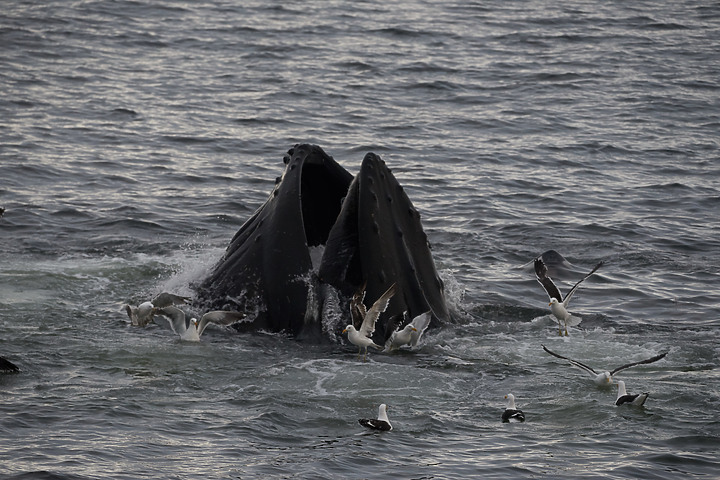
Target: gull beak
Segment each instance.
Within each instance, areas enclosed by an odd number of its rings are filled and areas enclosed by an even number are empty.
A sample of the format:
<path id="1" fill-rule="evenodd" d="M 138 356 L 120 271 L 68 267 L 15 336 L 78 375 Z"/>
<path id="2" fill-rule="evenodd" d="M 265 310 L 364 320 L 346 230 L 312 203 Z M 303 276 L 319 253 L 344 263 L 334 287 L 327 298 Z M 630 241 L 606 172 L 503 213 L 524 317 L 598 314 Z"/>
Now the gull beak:
<path id="1" fill-rule="evenodd" d="M 347 328 L 345 328 L 342 332 L 342 334 L 346 333 L 347 332 Z"/>
<path id="2" fill-rule="evenodd" d="M 416 332 L 417 332 L 417 329 L 413 327 L 411 327 L 412 330 Z"/>
<path id="3" fill-rule="evenodd" d="M 552 302 L 551 302 L 547 305 L 552 306 Z"/>

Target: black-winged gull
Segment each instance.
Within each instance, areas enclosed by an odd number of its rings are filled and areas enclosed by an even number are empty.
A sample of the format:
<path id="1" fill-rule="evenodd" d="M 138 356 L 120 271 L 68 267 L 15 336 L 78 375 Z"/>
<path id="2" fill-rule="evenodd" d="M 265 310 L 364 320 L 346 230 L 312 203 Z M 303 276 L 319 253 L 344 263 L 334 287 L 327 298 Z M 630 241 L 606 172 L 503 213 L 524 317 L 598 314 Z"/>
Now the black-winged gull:
<path id="1" fill-rule="evenodd" d="M 540 256 L 534 260 L 535 273 L 538 281 L 544 288 L 550 299 L 550 303 L 551 311 L 558 321 L 559 331 L 559 335 L 562 335 L 562 327 L 564 323 L 566 337 L 568 334 L 567 327 L 577 325 L 581 322 L 581 318 L 570 314 L 567 309 L 570 299 L 582 282 L 600 268 L 605 263 L 602 261 L 597 264 L 590 273 L 587 274 L 574 285 L 563 298 L 562 294 L 551 278 L 547 275 L 547 267 Z"/>
<path id="2" fill-rule="evenodd" d="M 202 334 L 209 323 L 215 323 L 221 325 L 229 325 L 245 319 L 245 314 L 240 312 L 226 311 L 212 311 L 204 314 L 199 321 L 195 318 L 191 318 L 189 322 L 186 320 L 186 316 L 184 312 L 178 308 L 171 306 L 161 309 L 157 312 L 167 318 L 173 331 L 180 336 L 181 340 L 198 342 Z"/>
<path id="3" fill-rule="evenodd" d="M 386 310 L 391 298 L 395 293 L 396 289 L 396 285 L 392 284 L 372 306 L 368 311 L 362 301 L 364 297 L 364 291 L 360 294 L 356 294 L 351 301 L 351 314 L 354 321 L 362 316 L 362 324 L 358 330 L 354 324 L 349 324 L 342 332 L 343 334 L 347 332 L 349 341 L 353 344 L 359 347 L 358 357 L 364 348 L 363 362 L 365 361 L 368 347 L 372 346 L 377 349 L 383 349 L 370 338 L 374 332 L 376 322 L 380 314 Z"/>
<path id="4" fill-rule="evenodd" d="M 548 354 L 567 361 L 571 364 L 589 373 L 596 385 L 601 386 L 610 386 L 613 381 L 612 375 L 620 371 L 637 365 L 653 363 L 663 358 L 667 355 L 667 352 L 655 356 L 647 359 L 623 365 L 611 371 L 605 371 L 599 372 L 585 364 L 553 352 L 543 345 L 542 347 Z"/>
<path id="5" fill-rule="evenodd" d="M 617 406 L 624 405 L 642 406 L 646 401 L 650 393 L 645 392 L 640 394 L 627 394 L 625 385 L 624 381 L 621 380 L 617 382 L 618 386 L 618 395 L 615 404 Z"/>
<path id="6" fill-rule="evenodd" d="M 524 414 L 521 410 L 517 408 L 515 402 L 515 398 L 513 394 L 509 393 L 505 397 L 507 400 L 507 405 L 502 415 L 502 421 L 506 423 L 513 422 L 524 422 L 525 418 Z"/>
<path id="7" fill-rule="evenodd" d="M 378 419 L 359 419 L 358 422 L 362 425 L 366 427 L 374 430 L 385 431 L 389 431 L 393 428 L 389 421 L 387 414 L 387 408 L 386 404 L 381 404 L 378 408 Z"/>
<path id="8" fill-rule="evenodd" d="M 159 294 L 150 301 L 144 302 L 137 306 L 125 305 L 125 309 L 132 325 L 137 326 L 145 326 L 152 321 L 158 310 L 166 307 L 188 303 L 192 299 L 164 292 Z"/>

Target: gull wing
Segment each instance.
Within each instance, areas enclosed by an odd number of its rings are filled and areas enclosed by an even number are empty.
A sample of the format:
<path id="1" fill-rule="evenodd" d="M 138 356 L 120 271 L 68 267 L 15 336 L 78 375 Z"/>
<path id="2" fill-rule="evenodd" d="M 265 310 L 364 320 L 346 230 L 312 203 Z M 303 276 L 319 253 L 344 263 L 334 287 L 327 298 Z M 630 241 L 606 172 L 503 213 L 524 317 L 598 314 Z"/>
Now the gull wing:
<path id="1" fill-rule="evenodd" d="M 163 308 L 175 305 L 179 305 L 187 303 L 191 300 L 189 297 L 185 297 L 172 294 L 170 293 L 164 292 L 157 295 L 152 301 L 153 306 L 157 308 Z"/>
<path id="2" fill-rule="evenodd" d="M 621 370 L 642 364 L 647 364 L 655 362 L 663 358 L 667 355 L 667 352 L 663 353 L 648 359 L 640 361 L 627 364 L 619 367 L 610 372 L 612 376 L 617 372 Z"/>
<path id="3" fill-rule="evenodd" d="M 394 334 L 402 329 L 408 322 L 407 311 L 391 316 L 387 321 L 385 327 L 385 337 L 388 341 Z"/>
<path id="4" fill-rule="evenodd" d="M 583 281 L 604 265 L 604 261 L 601 261 L 595 266 L 591 272 L 586 275 L 575 284 L 568 292 L 564 300 L 557 299 L 560 301 L 567 307 L 570 299 L 576 290 L 580 285 Z"/>
<path id="5" fill-rule="evenodd" d="M 408 312 L 404 311 L 389 318 L 386 323 L 385 328 L 385 335 L 384 352 L 390 351 L 397 336 L 408 323 Z"/>
<path id="6" fill-rule="evenodd" d="M 366 307 L 364 304 L 364 299 L 366 291 L 366 282 L 353 296 L 350 303 L 350 310 L 352 322 L 353 326 L 358 330 L 360 329 L 364 319 L 367 313 Z"/>
<path id="7" fill-rule="evenodd" d="M 414 318 L 411 323 L 416 330 L 411 333 L 411 347 L 416 346 L 419 340 L 424 332 L 428 327 L 431 320 L 431 311 L 428 311 Z"/>
<path id="8" fill-rule="evenodd" d="M 556 357 L 567 361 L 573 365 L 586 371 L 594 377 L 598 375 L 596 371 L 590 367 L 582 363 L 563 356 L 553 352 L 548 349 L 542 344 L 542 348 L 548 353 Z"/>
<path id="9" fill-rule="evenodd" d="M 390 300 L 396 291 L 396 285 L 394 282 L 372 306 L 365 316 L 360 330 L 360 334 L 366 337 L 371 336 L 374 332 L 376 322 L 380 314 L 386 310 Z"/>
<path id="10" fill-rule="evenodd" d="M 139 323 L 138 318 L 136 313 L 136 309 L 131 306 L 126 304 L 125 307 L 126 312 L 128 316 L 131 321 L 131 324 L 137 326 Z"/>
<path id="11" fill-rule="evenodd" d="M 209 312 L 203 315 L 198 325 L 198 334 L 201 336 L 204 330 L 210 322 L 222 325 L 229 325 L 242 320 L 246 317 L 244 313 L 232 311 L 222 311 L 218 310 Z"/>
<path id="12" fill-rule="evenodd" d="M 159 313 L 167 318 L 173 331 L 178 335 L 182 335 L 187 329 L 185 314 L 182 310 L 172 306 L 169 306 L 158 310 L 158 314 Z"/>
<path id="13" fill-rule="evenodd" d="M 560 291 L 549 276 L 547 276 L 547 267 L 539 256 L 534 262 L 535 273 L 538 281 L 543 287 L 550 298 L 555 298 L 560 302 L 564 301 Z"/>

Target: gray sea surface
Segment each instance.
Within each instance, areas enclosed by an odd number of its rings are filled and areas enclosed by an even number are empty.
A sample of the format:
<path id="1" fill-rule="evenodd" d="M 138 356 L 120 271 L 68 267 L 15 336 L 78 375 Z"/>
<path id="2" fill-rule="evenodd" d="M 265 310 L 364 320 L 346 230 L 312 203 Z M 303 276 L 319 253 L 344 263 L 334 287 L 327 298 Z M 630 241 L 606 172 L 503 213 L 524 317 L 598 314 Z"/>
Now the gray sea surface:
<path id="1" fill-rule="evenodd" d="M 487 478 L 620 479 L 719 478 L 720 462 L 720 3 L 691 0 L 671 2 L 579 1 L 292 1 L 6 1 L 0 9 L 0 238 L 0 355 L 19 366 L 20 373 L 0 375 L 0 479 L 278 478 L 427 479 Z M 420 212 L 456 323 L 426 332 L 420 349 L 390 355 L 372 352 L 364 364 L 346 340 L 311 345 L 277 333 L 240 334 L 210 326 L 199 344 L 183 342 L 162 327 L 132 328 L 123 309 L 165 290 L 187 295 L 220 257 L 236 230 L 266 200 L 283 168 L 282 155 L 296 143 L 317 143 L 353 174 L 367 151 L 381 154 Z M 606 263 L 574 296 L 571 310 L 584 320 L 560 338 L 543 290 L 524 265 L 547 249 L 556 249 L 583 272 L 605 259 Z M 644 408 L 616 408 L 614 389 L 598 389 L 584 372 L 544 353 L 541 345 L 602 370 L 668 352 L 666 359 L 619 372 L 631 393 L 651 392 Z M 380 403 L 388 403 L 393 432 L 371 433 L 356 420 L 374 416 Z M 522 425 L 500 422 L 507 392 L 514 394 L 527 419 Z M 565 292 L 576 278 L 558 282 Z"/>

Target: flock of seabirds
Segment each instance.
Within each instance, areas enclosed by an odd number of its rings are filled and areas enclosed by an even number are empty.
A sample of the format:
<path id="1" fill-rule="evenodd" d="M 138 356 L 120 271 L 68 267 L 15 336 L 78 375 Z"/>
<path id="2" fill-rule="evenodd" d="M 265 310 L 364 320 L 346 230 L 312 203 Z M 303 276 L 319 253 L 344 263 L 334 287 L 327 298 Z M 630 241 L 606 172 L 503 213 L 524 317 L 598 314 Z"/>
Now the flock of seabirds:
<path id="1" fill-rule="evenodd" d="M 364 303 L 365 291 L 364 287 L 354 295 L 350 302 L 351 323 L 341 332 L 347 333 L 349 342 L 359 347 L 358 358 L 362 355 L 365 362 L 369 346 L 385 352 L 391 352 L 405 346 L 416 347 L 431 320 L 431 311 L 426 312 L 410 320 L 406 313 L 390 319 L 389 335 L 384 346 L 376 344 L 372 339 L 377 319 L 386 309 L 396 290 L 394 283 L 368 309 Z M 179 306 L 189 303 L 191 298 L 164 292 L 137 306 L 125 305 L 125 310 L 133 326 L 144 327 L 151 323 L 165 324 L 184 341 L 198 342 L 208 324 L 227 325 L 248 320 L 242 312 L 216 310 L 206 313 L 199 319 L 192 317 L 188 319 L 185 313 Z M 563 296 L 548 273 L 548 269 L 541 256 L 534 259 L 534 268 L 537 280 L 548 294 L 550 311 L 557 321 L 559 336 L 568 336 L 568 326 L 577 326 L 582 319 L 571 314 L 568 310 L 570 300 L 584 280 L 596 272 L 605 262 L 600 262 L 586 275 L 582 278 Z M 643 406 L 650 393 L 628 394 L 623 380 L 614 383 L 613 375 L 620 371 L 637 365 L 653 363 L 665 357 L 667 352 L 647 359 L 626 364 L 611 370 L 598 371 L 585 364 L 554 352 L 542 345 L 545 352 L 587 372 L 598 387 L 609 387 L 616 384 L 618 389 L 615 405 Z M 387 405 L 383 403 L 378 408 L 377 419 L 359 419 L 360 424 L 373 430 L 386 431 L 393 430 L 387 415 Z M 514 394 L 508 393 L 505 397 L 507 404 L 501 416 L 502 422 L 525 422 L 525 414 L 516 406 Z M 19 373 L 19 368 L 11 362 L 0 356 L 0 373 Z"/>

